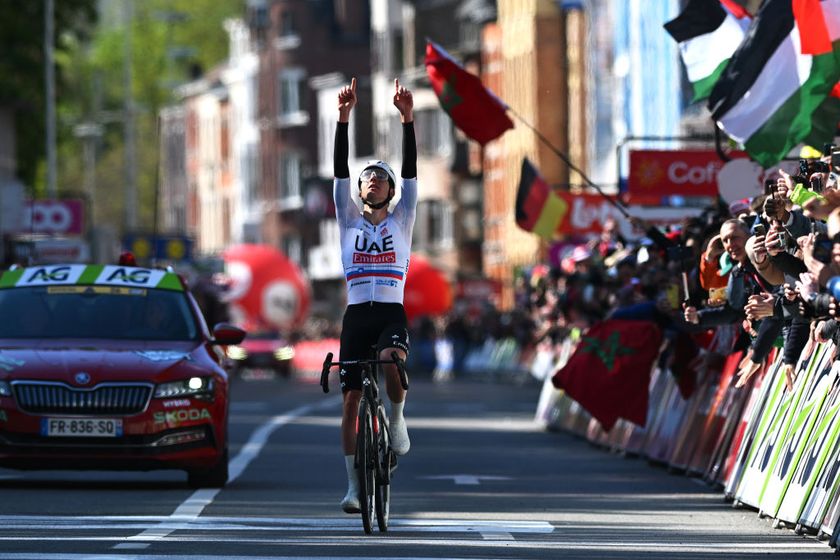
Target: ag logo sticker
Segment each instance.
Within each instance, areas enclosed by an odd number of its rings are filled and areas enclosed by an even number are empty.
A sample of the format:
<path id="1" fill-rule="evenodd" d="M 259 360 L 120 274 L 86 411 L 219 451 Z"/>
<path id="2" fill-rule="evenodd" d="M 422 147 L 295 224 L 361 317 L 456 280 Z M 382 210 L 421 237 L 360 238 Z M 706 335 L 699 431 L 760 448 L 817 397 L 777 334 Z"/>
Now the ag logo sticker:
<path id="1" fill-rule="evenodd" d="M 166 272 L 161 270 L 145 269 L 130 267 L 110 266 L 106 266 L 97 279 L 96 284 L 142 287 L 155 287 L 161 280 Z"/>
<path id="2" fill-rule="evenodd" d="M 19 286 L 56 285 L 57 284 L 75 284 L 86 267 L 83 265 L 65 265 L 61 266 L 45 266 L 28 269 L 17 284 Z"/>

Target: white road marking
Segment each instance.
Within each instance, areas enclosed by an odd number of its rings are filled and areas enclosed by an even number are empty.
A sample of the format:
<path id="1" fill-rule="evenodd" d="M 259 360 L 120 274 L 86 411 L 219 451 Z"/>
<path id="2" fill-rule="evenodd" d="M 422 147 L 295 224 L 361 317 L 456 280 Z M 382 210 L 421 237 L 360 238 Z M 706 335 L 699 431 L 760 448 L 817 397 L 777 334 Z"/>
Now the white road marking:
<path id="1" fill-rule="evenodd" d="M 183 529 L 195 532 L 238 531 L 331 532 L 359 532 L 360 526 L 358 517 L 322 518 L 223 517 L 204 516 L 179 524 Z M 171 517 L 157 516 L 0 516 L 0 540 L 4 530 L 14 530 L 18 533 L 29 531 L 69 531 L 142 529 L 154 524 L 162 524 L 169 521 Z M 547 521 L 489 520 L 474 519 L 390 519 L 389 532 L 474 533 L 493 535 L 510 535 L 514 533 L 547 534 L 555 531 L 555 527 Z"/>
<path id="2" fill-rule="evenodd" d="M 459 474 L 457 475 L 449 475 L 429 476 L 419 477 L 420 479 L 437 480 L 445 480 L 452 479 L 455 485 L 479 485 L 481 480 L 491 480 L 496 481 L 507 480 L 511 480 L 511 477 L 499 476 L 469 475 L 470 474 Z"/>
<path id="3" fill-rule="evenodd" d="M 261 451 L 268 439 L 276 429 L 291 422 L 297 418 L 313 411 L 334 406 L 341 402 L 342 396 L 335 396 L 319 403 L 302 406 L 283 415 L 273 417 L 255 430 L 237 455 L 229 464 L 229 484 L 241 475 L 250 463 Z M 213 502 L 220 489 L 201 489 L 196 491 L 186 500 L 165 520 L 161 522 L 159 526 L 149 528 L 137 535 L 129 536 L 124 540 L 129 541 L 160 540 L 175 531 L 189 526 L 189 522 L 195 520 L 207 506 Z"/>
<path id="4" fill-rule="evenodd" d="M 820 555 L 824 557 L 832 552 L 827 544 L 816 541 L 794 541 L 789 543 L 769 542 L 698 542 L 690 544 L 683 540 L 669 543 L 640 542 L 636 543 L 611 543 L 604 540 L 578 540 L 568 539 L 558 540 L 553 539 L 504 541 L 503 547 L 507 550 L 511 549 L 560 552 L 567 551 L 584 551 L 588 554 L 603 552 L 672 554 L 678 556 L 693 554 L 706 558 L 717 556 L 728 558 L 736 554 L 752 553 L 767 557 L 775 554 Z M 292 538 L 232 539 L 227 535 L 169 537 L 165 542 L 194 543 L 216 543 L 234 546 L 249 544 L 264 546 L 340 546 L 346 551 L 350 547 L 357 547 L 360 553 L 370 546 L 409 546 L 436 547 L 443 546 L 482 549 L 495 546 L 488 541 L 473 539 L 402 538 L 397 541 L 391 536 L 379 536 L 375 533 L 369 536 L 360 535 L 338 541 L 334 538 Z M 278 556 L 274 557 L 238 556 L 229 555 L 211 556 L 207 555 L 123 554 L 118 555 L 94 554 L 4 553 L 0 552 L 0 560 L 215 560 L 240 558 L 251 560 L 262 558 L 273 560 L 302 557 Z M 78 538 L 56 537 L 7 537 L 0 540 L 7 541 L 75 542 L 80 541 L 104 542 L 118 540 L 122 537 L 100 537 Z M 340 556 L 320 557 L 325 559 L 348 558 L 346 553 Z M 416 557 L 400 557 L 400 560 L 416 560 Z M 312 556 L 305 556 L 309 560 L 314 560 Z"/>

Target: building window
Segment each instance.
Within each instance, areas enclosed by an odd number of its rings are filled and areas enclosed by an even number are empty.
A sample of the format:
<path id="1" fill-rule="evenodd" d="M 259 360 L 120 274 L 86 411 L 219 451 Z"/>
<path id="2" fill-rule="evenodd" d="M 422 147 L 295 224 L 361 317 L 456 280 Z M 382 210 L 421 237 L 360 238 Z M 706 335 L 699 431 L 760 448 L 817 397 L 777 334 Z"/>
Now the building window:
<path id="1" fill-rule="evenodd" d="M 453 245 L 453 211 L 452 206 L 449 202 L 442 200 L 427 200 L 420 203 L 423 207 L 422 209 L 418 208 L 418 214 L 425 222 L 423 229 L 425 232 L 426 239 L 424 240 L 429 247 L 440 248 L 451 248 Z"/>
<path id="2" fill-rule="evenodd" d="M 451 119 L 440 109 L 423 109 L 415 112 L 415 126 L 417 134 L 418 151 L 421 155 L 432 156 L 450 154 L 453 150 L 453 143 Z"/>
<path id="3" fill-rule="evenodd" d="M 279 170 L 279 184 L 280 198 L 284 209 L 300 208 L 303 202 L 301 192 L 301 158 L 297 153 L 287 152 L 280 157 Z"/>
<path id="4" fill-rule="evenodd" d="M 278 121 L 281 126 L 299 126 L 308 124 L 308 115 L 303 108 L 305 71 L 301 68 L 289 68 L 281 71 L 278 75 Z"/>
<path id="5" fill-rule="evenodd" d="M 292 261 L 298 264 L 303 264 L 302 259 L 302 244 L 300 236 L 290 235 L 284 237 L 282 242 L 285 254 Z"/>
<path id="6" fill-rule="evenodd" d="M 282 37 L 286 37 L 298 34 L 297 33 L 294 15 L 293 11 L 286 11 L 281 14 L 278 31 L 278 35 Z"/>

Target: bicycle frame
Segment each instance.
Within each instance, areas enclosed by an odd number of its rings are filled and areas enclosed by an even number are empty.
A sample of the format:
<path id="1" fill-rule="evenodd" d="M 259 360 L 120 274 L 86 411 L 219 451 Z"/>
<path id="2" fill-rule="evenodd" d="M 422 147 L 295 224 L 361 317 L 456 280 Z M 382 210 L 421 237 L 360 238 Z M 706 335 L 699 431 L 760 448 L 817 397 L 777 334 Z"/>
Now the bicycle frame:
<path id="1" fill-rule="evenodd" d="M 360 399 L 356 423 L 356 439 L 355 464 L 359 478 L 363 527 L 366 534 L 371 534 L 374 512 L 380 531 L 385 532 L 388 526 L 390 493 L 390 477 L 392 468 L 396 465 L 396 458 L 390 447 L 390 435 L 388 421 L 379 392 L 377 371 L 382 364 L 395 364 L 399 373 L 400 382 L 403 388 L 407 391 L 408 385 L 404 362 L 396 352 L 391 352 L 391 360 L 370 359 L 332 362 L 333 353 L 328 353 L 322 368 L 320 383 L 325 394 L 329 392 L 328 377 L 331 366 L 345 367 L 349 365 L 360 365 L 362 372 L 362 398 Z"/>

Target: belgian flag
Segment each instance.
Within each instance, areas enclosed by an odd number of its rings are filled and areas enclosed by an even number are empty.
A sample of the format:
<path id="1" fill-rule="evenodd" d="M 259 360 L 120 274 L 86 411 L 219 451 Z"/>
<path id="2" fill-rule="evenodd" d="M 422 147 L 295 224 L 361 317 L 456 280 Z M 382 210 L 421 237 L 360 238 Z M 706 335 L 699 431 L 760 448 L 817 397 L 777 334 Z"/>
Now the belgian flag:
<path id="1" fill-rule="evenodd" d="M 521 176 L 517 194 L 515 211 L 517 225 L 524 230 L 534 233 L 550 241 L 567 214 L 569 206 L 565 200 L 553 192 L 551 188 L 539 175 L 529 160 L 525 158 L 522 164 Z"/>

